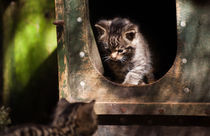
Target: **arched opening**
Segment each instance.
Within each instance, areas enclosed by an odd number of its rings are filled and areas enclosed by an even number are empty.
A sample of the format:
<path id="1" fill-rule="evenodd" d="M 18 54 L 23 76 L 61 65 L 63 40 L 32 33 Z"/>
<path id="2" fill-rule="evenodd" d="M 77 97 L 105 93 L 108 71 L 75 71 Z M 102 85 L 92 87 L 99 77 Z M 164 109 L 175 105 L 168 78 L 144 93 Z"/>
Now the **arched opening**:
<path id="1" fill-rule="evenodd" d="M 158 80 L 166 74 L 173 64 L 176 56 L 177 48 L 177 41 L 176 18 L 176 0 L 168 1 L 170 0 L 154 1 L 149 1 L 145 0 L 141 1 L 135 0 L 130 1 L 112 0 L 89 0 L 89 5 L 90 19 L 91 25 L 94 31 L 96 37 L 96 31 L 94 25 L 97 22 L 102 19 L 112 19 L 116 17 L 128 18 L 138 24 L 142 33 L 144 37 L 147 41 L 149 45 L 152 56 L 154 71 L 155 80 Z M 106 71 L 106 66 L 104 75 L 108 77 L 110 76 L 108 71 Z"/>

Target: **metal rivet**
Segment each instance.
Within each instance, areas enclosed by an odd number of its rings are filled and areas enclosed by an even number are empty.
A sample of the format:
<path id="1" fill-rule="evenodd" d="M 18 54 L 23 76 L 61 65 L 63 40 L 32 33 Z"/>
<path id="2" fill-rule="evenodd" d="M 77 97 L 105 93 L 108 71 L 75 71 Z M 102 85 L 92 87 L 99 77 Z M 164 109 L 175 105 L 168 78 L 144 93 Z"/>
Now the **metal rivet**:
<path id="1" fill-rule="evenodd" d="M 123 114 L 124 113 L 126 112 L 126 108 L 121 107 L 120 110 Z"/>
<path id="2" fill-rule="evenodd" d="M 166 111 L 164 109 L 160 109 L 157 111 L 161 114 L 162 114 Z"/>
<path id="3" fill-rule="evenodd" d="M 183 27 L 187 26 L 186 25 L 186 22 L 185 21 L 181 21 L 180 25 Z"/>
<path id="4" fill-rule="evenodd" d="M 83 81 L 81 81 L 80 84 L 83 88 L 85 86 L 85 82 Z"/>
<path id="5" fill-rule="evenodd" d="M 77 22 L 82 22 L 82 18 L 80 17 L 78 17 L 77 20 Z"/>
<path id="6" fill-rule="evenodd" d="M 184 92 L 187 93 L 191 92 L 190 91 L 190 89 L 188 88 L 184 88 Z"/>
<path id="7" fill-rule="evenodd" d="M 186 64 L 187 63 L 187 59 L 185 58 L 183 58 L 182 61 L 183 64 Z"/>
<path id="8" fill-rule="evenodd" d="M 206 109 L 205 112 L 207 115 L 210 115 L 210 109 Z"/>
<path id="9" fill-rule="evenodd" d="M 79 54 L 82 59 L 85 55 L 85 53 L 84 52 L 80 52 Z"/>

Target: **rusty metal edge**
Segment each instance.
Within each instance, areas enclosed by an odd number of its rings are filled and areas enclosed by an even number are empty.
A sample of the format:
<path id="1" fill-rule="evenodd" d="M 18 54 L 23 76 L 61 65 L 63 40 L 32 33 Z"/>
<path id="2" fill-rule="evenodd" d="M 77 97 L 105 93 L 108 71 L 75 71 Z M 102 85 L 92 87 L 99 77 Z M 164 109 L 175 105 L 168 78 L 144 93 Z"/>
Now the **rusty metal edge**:
<path id="1" fill-rule="evenodd" d="M 110 115 L 177 115 L 192 116 L 196 115 L 197 116 L 210 116 L 210 103 L 182 103 L 184 102 L 178 103 L 138 103 L 140 104 L 132 103 L 111 103 L 101 102 L 97 102 L 95 106 L 96 113 L 99 115 L 105 115 L 103 114 Z"/>

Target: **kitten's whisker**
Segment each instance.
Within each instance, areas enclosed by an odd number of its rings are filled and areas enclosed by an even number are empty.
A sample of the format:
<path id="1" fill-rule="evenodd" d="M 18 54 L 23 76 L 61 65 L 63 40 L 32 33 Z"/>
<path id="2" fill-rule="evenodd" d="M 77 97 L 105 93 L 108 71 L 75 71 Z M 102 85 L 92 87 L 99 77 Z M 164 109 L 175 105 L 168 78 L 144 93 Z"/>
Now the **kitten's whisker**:
<path id="1" fill-rule="evenodd" d="M 109 56 L 105 56 L 107 57 L 104 57 L 104 62 L 108 61 L 109 59 L 110 61 L 110 57 Z"/>
<path id="2" fill-rule="evenodd" d="M 119 61 L 122 63 L 125 61 L 122 59 Z"/>
<path id="3" fill-rule="evenodd" d="M 105 59 L 109 58 L 109 56 L 105 56 L 105 57 L 102 58 Z"/>
<path id="4" fill-rule="evenodd" d="M 126 61 L 126 57 L 124 57 L 119 61 L 122 63 Z"/>

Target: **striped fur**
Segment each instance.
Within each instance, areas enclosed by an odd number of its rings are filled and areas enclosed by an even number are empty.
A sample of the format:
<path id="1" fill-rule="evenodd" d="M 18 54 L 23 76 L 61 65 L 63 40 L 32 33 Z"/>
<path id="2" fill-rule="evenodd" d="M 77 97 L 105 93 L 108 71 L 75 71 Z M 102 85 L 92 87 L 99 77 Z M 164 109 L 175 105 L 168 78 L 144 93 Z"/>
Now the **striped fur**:
<path id="1" fill-rule="evenodd" d="M 71 103 L 73 104 L 68 103 L 65 99 L 61 99 L 58 104 L 55 112 L 53 122 L 49 125 L 43 126 L 45 125 L 30 124 L 13 127 L 1 133 L 0 132 L 0 136 L 90 136 L 96 131 L 97 127 L 97 117 L 94 111 L 94 101 L 93 101 L 89 103 Z"/>
<path id="2" fill-rule="evenodd" d="M 153 79 L 152 66 L 152 62 L 150 53 L 148 45 L 143 36 L 139 31 L 138 26 L 134 24 L 127 19 L 119 18 L 115 18 L 112 20 L 101 20 L 95 25 L 98 31 L 98 40 L 99 48 L 104 65 L 108 70 L 111 74 L 111 79 L 116 82 L 125 84 L 136 85 L 148 83 L 147 81 Z"/>

